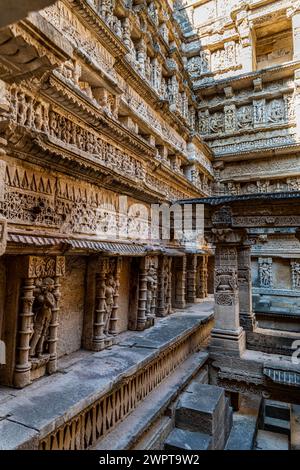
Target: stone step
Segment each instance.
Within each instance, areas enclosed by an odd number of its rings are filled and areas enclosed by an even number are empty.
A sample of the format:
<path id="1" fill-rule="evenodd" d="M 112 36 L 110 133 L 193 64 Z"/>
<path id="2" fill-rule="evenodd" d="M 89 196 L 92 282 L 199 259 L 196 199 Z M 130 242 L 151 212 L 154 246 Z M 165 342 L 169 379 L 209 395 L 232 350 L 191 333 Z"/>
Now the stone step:
<path id="1" fill-rule="evenodd" d="M 290 405 L 286 403 L 279 402 L 275 401 L 267 400 L 265 402 L 265 416 L 268 417 L 285 420 L 285 421 L 289 421 L 290 419 Z"/>
<path id="2" fill-rule="evenodd" d="M 257 426 L 257 417 L 253 416 L 241 415 L 237 413 L 234 413 L 233 418 L 233 425 L 227 442 L 224 450 L 252 450 L 254 446 L 256 434 Z"/>
<path id="3" fill-rule="evenodd" d="M 198 432 L 212 436 L 212 449 L 223 449 L 226 437 L 225 424 L 225 419 L 230 420 L 230 413 L 225 409 L 229 407 L 229 403 L 225 399 L 225 392 L 222 388 L 211 385 L 198 383 L 193 381 L 181 396 L 177 404 L 175 415 L 175 427 L 193 432 Z"/>
<path id="4" fill-rule="evenodd" d="M 269 417 L 265 417 L 264 422 L 264 430 L 270 431 L 273 432 L 288 435 L 290 434 L 290 422 L 285 420 L 274 418 Z"/>
<path id="5" fill-rule="evenodd" d="M 291 450 L 300 450 L 300 405 L 291 405 L 291 410 L 290 431 L 290 446 Z"/>
<path id="6" fill-rule="evenodd" d="M 255 444 L 255 440 L 258 426 L 261 407 L 261 399 L 258 397 L 253 397 L 245 396 L 241 397 L 239 409 L 233 413 L 233 425 L 224 450 L 252 450 Z"/>
<path id="7" fill-rule="evenodd" d="M 206 434 L 198 432 L 193 432 L 186 430 L 175 428 L 170 434 L 167 439 L 165 445 L 164 450 L 169 451 L 193 450 L 195 451 L 208 450 L 212 450 L 212 437 Z"/>
<path id="8" fill-rule="evenodd" d="M 257 434 L 255 447 L 254 450 L 262 450 L 260 451 L 267 450 L 271 451 L 282 450 L 289 450 L 289 444 L 287 435 L 272 432 L 265 430 L 259 430 Z"/>
<path id="9" fill-rule="evenodd" d="M 139 442 L 143 439 L 151 441 L 151 428 L 165 413 L 170 405 L 179 395 L 196 374 L 198 374 L 208 358 L 208 353 L 204 352 L 199 352 L 192 355 L 167 378 L 137 406 L 135 410 L 126 418 L 113 430 L 97 442 L 92 448 L 95 450 L 122 450 L 138 448 Z M 147 438 L 147 434 L 150 430 L 149 438 Z"/>
<path id="10" fill-rule="evenodd" d="M 162 416 L 157 420 L 143 436 L 139 439 L 137 443 L 132 450 L 163 450 L 165 441 L 172 431 L 174 427 L 174 421 L 172 417 L 166 416 Z"/>

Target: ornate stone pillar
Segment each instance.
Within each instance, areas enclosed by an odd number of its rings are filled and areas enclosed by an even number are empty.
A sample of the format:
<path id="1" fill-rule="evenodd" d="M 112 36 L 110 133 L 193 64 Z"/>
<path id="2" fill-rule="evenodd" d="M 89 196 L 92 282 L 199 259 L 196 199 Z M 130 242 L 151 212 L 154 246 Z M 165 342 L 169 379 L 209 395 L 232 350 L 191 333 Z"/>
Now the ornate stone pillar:
<path id="1" fill-rule="evenodd" d="M 109 332 L 112 336 L 116 336 L 117 334 L 117 327 L 119 306 L 118 301 L 119 303 L 120 285 L 120 274 L 122 262 L 122 259 L 123 258 L 119 257 L 114 260 L 115 264 L 115 284 L 116 282 L 113 298 L 113 305 L 109 328 Z"/>
<path id="2" fill-rule="evenodd" d="M 196 289 L 197 294 L 197 298 L 204 299 L 208 297 L 208 255 L 200 255 L 202 256 L 198 256 L 198 271 L 197 275 L 198 279 Z"/>
<path id="3" fill-rule="evenodd" d="M 158 264 L 158 281 L 157 300 L 157 304 L 156 317 L 163 317 L 170 314 L 172 309 L 172 273 L 171 269 L 172 263 L 172 258 L 165 256 L 160 256 Z"/>
<path id="4" fill-rule="evenodd" d="M 186 307 L 185 295 L 186 285 L 186 255 L 181 257 L 174 257 L 173 260 L 173 287 L 174 291 L 173 292 L 173 307 L 182 309 Z"/>
<path id="5" fill-rule="evenodd" d="M 213 227 L 207 235 L 208 240 L 214 243 L 215 247 L 215 275 L 214 283 L 215 305 L 215 326 L 212 332 L 212 336 L 210 348 L 212 352 L 221 353 L 225 353 L 231 355 L 241 355 L 245 349 L 245 333 L 243 329 L 240 325 L 240 305 L 238 275 L 238 248 L 246 242 L 247 236 L 246 230 L 232 228 L 232 212 L 230 207 L 224 206 L 215 210 L 211 217 Z"/>
<path id="6" fill-rule="evenodd" d="M 237 244 L 216 243 L 215 262 L 215 327 L 212 332 L 211 350 L 218 352 L 226 351 L 226 353 L 237 355 L 241 354 L 245 348 L 245 333 L 243 329 L 240 325 L 239 312 L 239 297 L 238 274 L 238 263 Z"/>
<path id="7" fill-rule="evenodd" d="M 140 331 L 146 329 L 147 317 L 147 271 L 146 258 L 142 258 L 141 263 L 139 277 L 139 293 L 138 300 L 137 323 L 137 330 Z"/>
<path id="8" fill-rule="evenodd" d="M 141 260 L 139 278 L 139 296 L 138 301 L 137 324 L 137 330 L 143 330 L 153 325 L 156 312 L 157 304 L 158 279 L 157 275 L 158 265 L 158 256 L 147 256 Z"/>
<path id="9" fill-rule="evenodd" d="M 156 313 L 157 317 L 164 317 L 165 315 L 165 302 L 164 281 L 164 257 L 160 255 L 158 263 L 158 282 L 157 303 L 157 311 Z"/>
<path id="10" fill-rule="evenodd" d="M 100 263 L 100 269 L 96 276 L 96 300 L 94 322 L 93 329 L 92 350 L 99 351 L 105 348 L 105 336 L 104 332 L 105 320 L 105 305 L 106 271 L 106 262 L 108 261 L 103 259 Z"/>
<path id="11" fill-rule="evenodd" d="M 195 303 L 196 299 L 196 290 L 197 268 L 197 256 L 192 254 L 193 255 L 187 255 L 186 260 L 186 299 L 187 303 Z"/>
<path id="12" fill-rule="evenodd" d="M 119 307 L 118 303 L 120 288 L 120 273 L 123 260 L 119 257 L 90 256 L 88 263 L 86 286 L 85 311 L 83 333 L 83 347 L 88 350 L 99 351 L 113 344 L 114 338 L 117 334 L 118 315 Z"/>
<path id="13" fill-rule="evenodd" d="M 14 385 L 18 388 L 22 388 L 31 383 L 31 364 L 29 360 L 30 343 L 30 339 L 32 332 L 31 324 L 32 324 L 33 313 L 32 308 L 34 300 L 34 290 L 35 286 L 33 278 L 27 278 L 24 282 L 21 295 L 21 312 L 19 316 L 19 323 L 18 340 L 15 371 L 14 378 Z"/>
<path id="14" fill-rule="evenodd" d="M 251 260 L 251 244 L 245 244 L 238 247 L 238 276 L 239 294 L 240 316 L 240 323 L 243 328 L 248 331 L 253 331 L 255 324 L 255 317 L 252 308 L 252 283 Z"/>
<path id="15" fill-rule="evenodd" d="M 59 324 L 60 298 L 61 297 L 60 290 L 61 285 L 60 283 L 60 279 L 65 273 L 65 259 L 62 257 L 56 257 L 56 270 L 54 280 L 54 289 L 53 294 L 56 300 L 55 307 L 52 308 L 52 314 L 50 323 L 49 328 L 49 332 L 48 347 L 50 356 L 49 361 L 47 365 L 47 372 L 50 374 L 57 372 L 57 345 L 58 337 L 57 333 Z"/>

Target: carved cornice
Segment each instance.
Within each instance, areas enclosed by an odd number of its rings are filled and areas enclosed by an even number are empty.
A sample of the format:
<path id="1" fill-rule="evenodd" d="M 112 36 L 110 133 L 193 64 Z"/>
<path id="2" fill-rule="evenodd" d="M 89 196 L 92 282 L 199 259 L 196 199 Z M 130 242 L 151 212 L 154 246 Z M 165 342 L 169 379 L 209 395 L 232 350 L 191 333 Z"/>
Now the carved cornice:
<path id="1" fill-rule="evenodd" d="M 115 58 L 125 55 L 128 51 L 124 44 L 113 32 L 105 23 L 104 21 L 98 14 L 91 5 L 84 0 L 63 0 L 65 4 L 72 7 L 72 11 L 78 15 L 83 22 L 97 37 L 102 44 Z"/>
<path id="2" fill-rule="evenodd" d="M 90 100 L 77 90 L 73 89 L 57 77 L 52 75 L 47 82 L 42 85 L 42 93 L 64 108 L 71 112 L 90 125 L 96 130 L 114 139 L 138 155 L 143 155 L 154 158 L 157 151 L 151 146 L 125 128 L 110 116 L 99 109 Z"/>
<path id="3" fill-rule="evenodd" d="M 297 60 L 283 64 L 273 66 L 263 70 L 255 71 L 247 73 L 241 73 L 240 75 L 222 79 L 217 80 L 215 79 L 211 84 L 208 82 L 198 85 L 195 82 L 193 88 L 195 93 L 202 95 L 206 94 L 219 93 L 220 86 L 224 87 L 229 86 L 235 87 L 238 89 L 242 88 L 246 88 L 251 85 L 254 79 L 261 78 L 262 82 L 270 80 L 275 81 L 284 78 L 288 76 L 292 76 L 293 72 L 300 68 L 300 61 Z"/>
<path id="4" fill-rule="evenodd" d="M 94 183 L 101 184 L 104 188 L 130 195 L 148 202 L 169 201 L 178 199 L 179 195 L 185 196 L 192 195 L 196 196 L 202 194 L 183 176 L 177 175 L 170 169 L 165 168 L 158 170 L 151 165 L 140 165 L 135 176 L 126 164 L 121 162 L 117 165 L 111 164 L 111 158 L 106 162 L 101 162 L 98 155 L 89 153 L 41 132 L 37 132 L 8 121 L 2 121 L 0 127 L 1 133 L 7 137 L 7 145 L 6 150 L 9 154 L 33 163 L 54 168 L 60 171 L 65 171 L 79 178 L 83 175 L 86 180 Z"/>

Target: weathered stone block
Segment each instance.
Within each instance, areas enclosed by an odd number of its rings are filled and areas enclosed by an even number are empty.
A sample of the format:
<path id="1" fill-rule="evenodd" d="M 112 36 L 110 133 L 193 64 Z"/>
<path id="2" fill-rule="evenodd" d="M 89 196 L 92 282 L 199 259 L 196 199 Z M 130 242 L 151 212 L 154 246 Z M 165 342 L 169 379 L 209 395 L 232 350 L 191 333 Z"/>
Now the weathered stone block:
<path id="1" fill-rule="evenodd" d="M 165 450 L 201 450 L 212 450 L 212 439 L 209 435 L 199 432 L 193 432 L 176 428 L 171 432 L 165 444 Z"/>
<path id="2" fill-rule="evenodd" d="M 192 382 L 180 399 L 177 406 L 176 411 L 175 422 L 178 427 L 192 431 L 206 433 L 212 436 L 216 433 L 222 420 L 224 426 L 225 394 L 224 390 L 218 387 L 210 385 Z"/>

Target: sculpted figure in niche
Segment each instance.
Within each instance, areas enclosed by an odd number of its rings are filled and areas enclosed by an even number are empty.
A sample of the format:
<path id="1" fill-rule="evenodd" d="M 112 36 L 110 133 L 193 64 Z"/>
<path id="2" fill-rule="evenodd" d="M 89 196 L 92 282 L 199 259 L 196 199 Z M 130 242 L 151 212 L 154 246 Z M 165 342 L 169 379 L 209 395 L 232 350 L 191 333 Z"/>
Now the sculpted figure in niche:
<path id="1" fill-rule="evenodd" d="M 105 294 L 105 321 L 104 332 L 107 336 L 109 334 L 110 322 L 111 317 L 114 306 L 114 298 L 116 290 L 116 283 L 113 275 L 109 274 L 106 281 Z"/>
<path id="2" fill-rule="evenodd" d="M 210 119 L 210 131 L 214 133 L 223 132 L 224 128 L 224 118 L 222 113 L 216 113 L 212 115 Z"/>
<path id="3" fill-rule="evenodd" d="M 253 122 L 253 111 L 252 106 L 244 106 L 239 109 L 237 114 L 238 124 L 240 128 L 243 128 L 252 126 Z"/>
<path id="4" fill-rule="evenodd" d="M 260 263 L 260 279 L 261 287 L 271 287 L 272 285 L 272 265 L 267 261 Z"/>
<path id="5" fill-rule="evenodd" d="M 209 72 L 210 66 L 210 51 L 206 50 L 200 52 L 200 73 L 203 74 Z"/>
<path id="6" fill-rule="evenodd" d="M 269 111 L 269 115 L 268 117 L 270 122 L 274 122 L 275 123 L 283 120 L 284 118 L 285 111 L 284 110 L 284 105 L 282 101 L 280 100 L 274 100 L 271 104 Z"/>
<path id="7" fill-rule="evenodd" d="M 45 351 L 45 343 L 48 338 L 49 324 L 50 326 L 53 310 L 57 305 L 57 299 L 54 293 L 54 281 L 50 278 L 46 278 L 38 281 L 34 292 L 35 298 L 33 308 L 34 312 L 33 331 L 30 343 L 30 357 L 40 357 Z"/>

